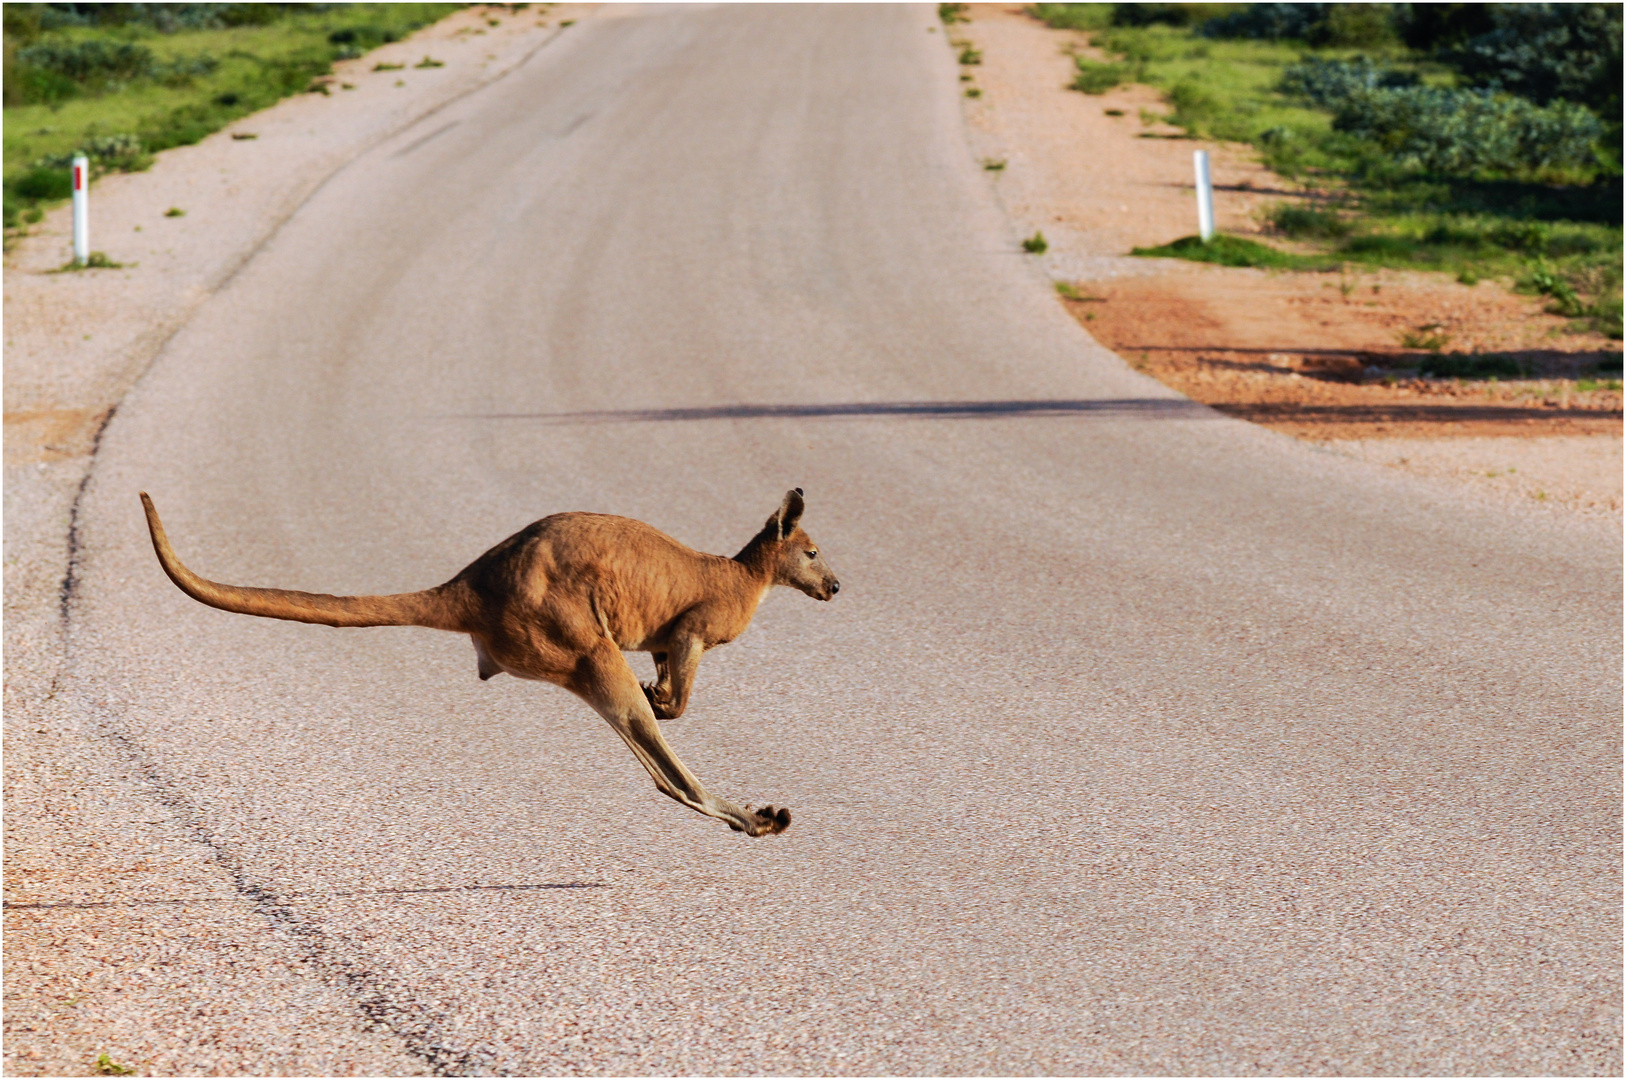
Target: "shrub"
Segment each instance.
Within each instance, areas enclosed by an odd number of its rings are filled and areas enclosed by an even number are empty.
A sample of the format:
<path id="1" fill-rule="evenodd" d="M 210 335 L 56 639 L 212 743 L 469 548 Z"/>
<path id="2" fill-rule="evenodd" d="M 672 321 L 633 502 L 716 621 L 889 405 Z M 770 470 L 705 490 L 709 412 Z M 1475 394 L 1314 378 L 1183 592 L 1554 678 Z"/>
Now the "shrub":
<path id="1" fill-rule="evenodd" d="M 1397 36 L 1392 4 L 1332 3 L 1323 6 L 1320 19 L 1311 26 L 1307 39 L 1310 44 L 1320 47 L 1349 48 L 1372 48 L 1391 44 L 1397 40 Z"/>
<path id="2" fill-rule="evenodd" d="M 1526 284 L 1539 294 L 1551 297 L 1553 302 L 1548 309 L 1551 313 L 1574 317 L 1583 314 L 1584 306 L 1573 287 L 1544 263 L 1539 263 L 1526 280 Z"/>
<path id="3" fill-rule="evenodd" d="M 1069 88 L 1093 95 L 1102 94 L 1122 83 L 1134 80 L 1136 72 L 1132 65 L 1117 63 L 1102 63 L 1077 56 L 1075 60 L 1078 73 Z"/>
<path id="4" fill-rule="evenodd" d="M 1350 223 L 1332 211 L 1280 203 L 1269 212 L 1268 219 L 1275 228 L 1285 235 L 1295 238 L 1338 238 L 1348 235 L 1351 230 Z"/>
<path id="5" fill-rule="evenodd" d="M 1213 92 L 1190 80 L 1182 80 L 1169 89 L 1165 97 L 1175 109 L 1168 118 L 1169 122 L 1184 128 L 1194 137 L 1207 137 L 1212 122 L 1223 110 L 1223 105 Z"/>
<path id="6" fill-rule="evenodd" d="M 1492 30 L 1491 5 L 1479 3 L 1416 3 L 1403 5 L 1397 11 L 1398 28 L 1403 42 L 1410 48 L 1423 53 L 1440 53 L 1459 47 L 1469 39 Z"/>
<path id="7" fill-rule="evenodd" d="M 1147 26 L 1158 24 L 1177 27 L 1184 27 L 1199 23 L 1216 15 L 1215 5 L 1199 3 L 1114 3 L 1112 7 L 1112 22 L 1114 26 L 1131 27 Z"/>
<path id="8" fill-rule="evenodd" d="M 72 193 L 71 177 L 65 168 L 55 168 L 36 164 L 19 177 L 7 184 L 10 192 L 24 199 L 42 201 L 68 198 Z"/>
<path id="9" fill-rule="evenodd" d="M 1356 93 L 1378 89 L 1413 86 L 1419 82 L 1414 74 L 1381 67 L 1363 56 L 1346 61 L 1310 58 L 1285 69 L 1279 87 L 1282 92 L 1302 97 L 1319 106 L 1336 105 Z"/>
<path id="10" fill-rule="evenodd" d="M 4 85 L 4 103 L 6 107 L 38 103 L 52 105 L 78 96 L 81 92 L 81 86 L 73 80 L 58 73 L 17 63 L 7 62 Z"/>
<path id="11" fill-rule="evenodd" d="M 18 50 L 17 62 L 21 65 L 57 74 L 82 85 L 115 80 L 128 80 L 152 74 L 158 67 L 152 50 L 133 41 L 115 44 L 105 40 L 93 38 L 75 42 L 59 41 L 44 41 Z"/>
<path id="12" fill-rule="evenodd" d="M 201 53 L 190 57 L 181 57 L 156 67 L 152 74 L 159 81 L 171 87 L 189 85 L 194 78 L 205 77 L 213 73 L 219 67 L 219 60 L 207 53 Z"/>
<path id="13" fill-rule="evenodd" d="M 1200 27 L 1199 32 L 1208 37 L 1268 40 L 1308 40 L 1315 26 L 1324 16 L 1322 3 L 1256 3 L 1247 5 L 1243 10 L 1209 20 Z"/>
<path id="14" fill-rule="evenodd" d="M 340 47 L 335 52 L 335 59 L 352 59 L 360 56 L 374 48 L 397 40 L 398 36 L 393 30 L 369 24 L 364 26 L 350 27 L 334 31 L 328 35 L 328 42 Z"/>
<path id="15" fill-rule="evenodd" d="M 1539 254 L 1545 252 L 1549 246 L 1551 231 L 1544 223 L 1530 221 L 1517 221 L 1500 224 L 1491 230 L 1489 238 L 1493 243 L 1505 248 L 1531 254 Z"/>
<path id="16" fill-rule="evenodd" d="M 1026 8 L 1027 13 L 1051 28 L 1077 30 L 1100 30 L 1111 26 L 1113 5 L 1101 3 L 1035 3 Z"/>
<path id="17" fill-rule="evenodd" d="M 70 168 L 73 157 L 84 154 L 90 161 L 93 173 L 98 174 L 113 171 L 136 171 L 151 163 L 141 139 L 134 134 L 126 133 L 109 136 L 94 136 L 87 139 L 77 148 L 65 153 L 49 155 L 34 162 L 32 168 L 53 170 L 64 174 Z"/>
<path id="18" fill-rule="evenodd" d="M 1492 28 L 1473 37 L 1449 52 L 1448 58 L 1478 86 L 1515 94 L 1542 104 L 1557 100 L 1586 103 L 1606 115 L 1609 101 L 1620 102 L 1622 18 L 1620 5 L 1595 3 L 1559 4 L 1487 4 Z"/>
<path id="19" fill-rule="evenodd" d="M 1337 103 L 1333 128 L 1378 144 L 1399 164 L 1446 176 L 1468 176 L 1483 172 L 1525 175 L 1556 169 L 1584 169 L 1597 163 L 1592 147 L 1603 131 L 1599 119 L 1583 107 L 1561 102 L 1539 107 L 1523 99 L 1497 96 L 1487 93 L 1418 86 L 1357 91 Z"/>

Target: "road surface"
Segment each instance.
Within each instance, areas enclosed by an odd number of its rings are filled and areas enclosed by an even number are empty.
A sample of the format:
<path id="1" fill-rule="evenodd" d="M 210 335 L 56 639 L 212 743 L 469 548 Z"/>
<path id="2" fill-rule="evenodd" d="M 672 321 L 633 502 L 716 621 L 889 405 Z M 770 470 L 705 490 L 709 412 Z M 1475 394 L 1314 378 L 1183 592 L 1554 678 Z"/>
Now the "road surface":
<path id="1" fill-rule="evenodd" d="M 1216 416 L 1153 384 L 1081 334 L 1024 256 L 963 136 L 954 60 L 928 7 L 621 8 L 582 22 L 510 76 L 447 107 L 337 174 L 169 345 L 108 426 L 78 516 L 67 686 L 94 731 L 122 748 L 254 907 L 418 1067 L 444 1073 L 1618 1073 L 1620 536 L 1612 525 L 1495 508 Z M 232 616 L 190 602 L 157 569 L 135 493 L 151 491 L 183 560 L 215 580 L 329 592 L 392 592 L 431 586 L 534 518 L 573 508 L 636 516 L 705 551 L 735 552 L 794 485 L 807 490 L 806 524 L 844 583 L 828 606 L 781 589 L 743 639 L 708 656 L 688 715 L 663 727 L 685 762 L 720 795 L 793 808 L 790 832 L 753 841 L 662 797 L 608 726 L 565 691 L 504 677 L 480 683 L 468 640 L 420 629 L 337 630 Z"/>

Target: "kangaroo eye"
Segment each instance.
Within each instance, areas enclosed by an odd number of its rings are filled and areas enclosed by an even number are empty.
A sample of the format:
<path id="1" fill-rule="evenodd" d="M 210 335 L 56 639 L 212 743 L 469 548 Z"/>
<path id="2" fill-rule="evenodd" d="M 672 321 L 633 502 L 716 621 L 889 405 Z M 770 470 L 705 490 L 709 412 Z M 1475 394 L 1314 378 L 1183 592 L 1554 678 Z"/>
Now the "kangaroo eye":
<path id="1" fill-rule="evenodd" d="M 806 552 L 807 556 L 811 559 L 816 559 L 818 556 L 818 552 L 815 548 Z"/>

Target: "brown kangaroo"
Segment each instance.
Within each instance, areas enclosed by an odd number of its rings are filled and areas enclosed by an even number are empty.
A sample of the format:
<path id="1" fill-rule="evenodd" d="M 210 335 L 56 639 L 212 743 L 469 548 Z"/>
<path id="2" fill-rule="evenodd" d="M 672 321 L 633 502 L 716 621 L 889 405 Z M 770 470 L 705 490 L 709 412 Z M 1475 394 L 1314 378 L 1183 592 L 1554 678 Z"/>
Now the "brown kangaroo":
<path id="1" fill-rule="evenodd" d="M 815 544 L 799 526 L 805 503 L 799 488 L 790 491 L 759 533 L 733 558 L 703 554 L 634 519 L 590 513 L 560 513 L 540 520 L 493 547 L 446 584 L 418 592 L 377 596 L 340 596 L 218 584 L 199 577 L 180 564 L 148 494 L 140 493 L 154 547 L 164 571 L 181 590 L 203 604 L 233 612 L 339 627 L 410 625 L 470 634 L 482 681 L 500 673 L 558 684 L 582 698 L 610 723 L 666 795 L 751 836 L 782 832 L 791 823 L 788 809 L 741 807 L 709 793 L 666 744 L 656 721 L 683 715 L 702 653 L 743 634 L 765 594 L 775 585 L 791 586 L 818 600 L 829 601 L 841 586 Z M 657 680 L 640 686 L 622 651 L 650 651 L 657 665 Z"/>

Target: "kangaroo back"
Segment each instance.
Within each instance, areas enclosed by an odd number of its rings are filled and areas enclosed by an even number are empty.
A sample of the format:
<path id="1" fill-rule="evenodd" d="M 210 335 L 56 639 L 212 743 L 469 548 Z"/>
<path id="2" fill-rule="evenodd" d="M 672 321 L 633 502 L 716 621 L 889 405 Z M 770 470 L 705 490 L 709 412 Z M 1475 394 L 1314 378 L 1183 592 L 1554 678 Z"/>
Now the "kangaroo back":
<path id="1" fill-rule="evenodd" d="M 338 627 L 361 627 L 411 625 L 456 631 L 463 629 L 454 606 L 442 587 L 410 593 L 388 595 L 338 596 L 279 589 L 232 586 L 203 579 L 185 567 L 175 555 L 150 496 L 143 492 L 141 496 L 153 545 L 162 568 L 177 587 L 197 601 L 222 610 L 251 615 Z"/>

